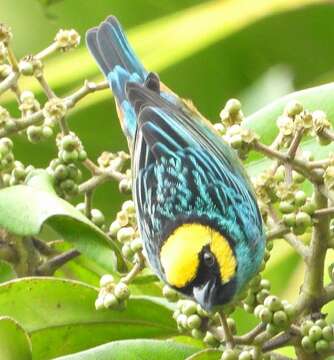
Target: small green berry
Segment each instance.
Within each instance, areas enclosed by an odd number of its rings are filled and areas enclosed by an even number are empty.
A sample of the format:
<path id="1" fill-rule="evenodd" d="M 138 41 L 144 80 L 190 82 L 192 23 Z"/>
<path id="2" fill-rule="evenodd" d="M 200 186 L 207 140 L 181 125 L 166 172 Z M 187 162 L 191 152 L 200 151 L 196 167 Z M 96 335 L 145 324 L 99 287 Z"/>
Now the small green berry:
<path id="1" fill-rule="evenodd" d="M 114 294 L 110 293 L 107 293 L 103 300 L 103 304 L 105 308 L 112 308 L 118 306 L 119 304 L 118 300 Z"/>
<path id="2" fill-rule="evenodd" d="M 284 214 L 282 218 L 285 225 L 289 227 L 291 227 L 295 225 L 296 223 L 296 214 L 294 213 L 290 213 L 288 214 Z"/>
<path id="3" fill-rule="evenodd" d="M 196 329 L 200 328 L 201 324 L 201 318 L 196 314 L 192 314 L 194 315 L 190 315 L 187 320 L 187 325 L 189 329 L 193 329 L 196 328 Z"/>
<path id="4" fill-rule="evenodd" d="M 203 340 L 207 345 L 212 346 L 217 346 L 219 344 L 217 340 L 211 332 L 207 331 L 203 339 Z"/>
<path id="5" fill-rule="evenodd" d="M 78 145 L 78 140 L 73 135 L 69 134 L 70 135 L 65 135 L 61 140 L 61 148 L 67 152 L 71 152 L 77 148 L 79 144 Z"/>
<path id="6" fill-rule="evenodd" d="M 323 329 L 327 324 L 327 323 L 325 319 L 319 319 L 315 321 L 315 325 L 316 325 Z"/>
<path id="7" fill-rule="evenodd" d="M 110 236 L 115 237 L 120 229 L 121 229 L 121 226 L 117 220 L 113 222 L 112 222 L 109 228 L 109 232 Z"/>
<path id="8" fill-rule="evenodd" d="M 178 300 L 178 293 L 173 289 L 167 285 L 164 285 L 163 289 L 162 290 L 163 296 L 167 298 L 170 302 L 174 302 Z"/>
<path id="9" fill-rule="evenodd" d="M 273 315 L 273 323 L 279 327 L 284 327 L 286 326 L 288 322 L 288 319 L 287 314 L 282 310 L 278 310 L 280 311 L 276 311 Z"/>
<path id="10" fill-rule="evenodd" d="M 247 351 L 242 351 L 239 355 L 238 360 L 253 360 L 252 357 L 251 353 L 250 352 L 246 350 Z"/>
<path id="11" fill-rule="evenodd" d="M 311 340 L 311 341 L 315 342 L 321 339 L 322 335 L 322 331 L 321 327 L 317 325 L 313 325 L 310 329 L 309 332 L 309 336 Z"/>
<path id="12" fill-rule="evenodd" d="M 314 352 L 315 348 L 314 344 L 310 338 L 309 336 L 304 336 L 302 339 L 301 344 L 305 351 L 311 353 L 309 352 Z"/>
<path id="13" fill-rule="evenodd" d="M 233 115 L 237 115 L 241 109 L 241 104 L 239 100 L 233 98 L 228 100 L 225 106 L 225 108 L 233 117 Z"/>
<path id="14" fill-rule="evenodd" d="M 310 215 L 305 212 L 299 211 L 296 215 L 296 226 L 299 227 L 307 227 L 311 225 L 312 223 L 312 221 Z"/>
<path id="15" fill-rule="evenodd" d="M 301 329 L 302 335 L 307 336 L 309 333 L 310 328 L 314 325 L 314 322 L 311 320 L 305 320 L 301 325 Z"/>
<path id="16" fill-rule="evenodd" d="M 324 339 L 330 342 L 334 340 L 334 338 L 333 327 L 329 325 L 325 326 L 322 330 L 322 335 Z"/>
<path id="17" fill-rule="evenodd" d="M 238 360 L 238 356 L 234 350 L 230 349 L 226 349 L 226 351 L 225 349 L 222 355 L 221 360 Z"/>
<path id="18" fill-rule="evenodd" d="M 100 280 L 100 287 L 105 287 L 113 283 L 114 283 L 114 277 L 110 274 L 106 274 L 102 276 Z"/>
<path id="19" fill-rule="evenodd" d="M 300 190 L 298 191 L 296 191 L 294 195 L 295 202 L 297 206 L 301 206 L 305 204 L 307 197 L 304 191 Z"/>
<path id="20" fill-rule="evenodd" d="M 273 314 L 267 307 L 263 307 L 259 314 L 259 318 L 260 318 L 262 322 L 268 323 L 271 322 L 272 318 L 273 318 Z M 275 324 L 277 325 L 276 322 Z"/>
<path id="21" fill-rule="evenodd" d="M 281 201 L 279 205 L 279 207 L 280 211 L 284 214 L 292 213 L 295 209 L 294 205 L 291 203 L 287 201 Z"/>
<path id="22" fill-rule="evenodd" d="M 130 244 L 131 248 L 134 253 L 142 250 L 143 248 L 143 244 L 141 239 L 139 238 L 135 238 L 137 239 L 132 240 Z"/>
<path id="23" fill-rule="evenodd" d="M 69 163 L 74 162 L 78 160 L 78 151 L 76 150 L 72 150 L 74 151 L 63 151 L 61 152 L 61 156 L 62 160 L 66 163 Z"/>
<path id="24" fill-rule="evenodd" d="M 55 168 L 54 175 L 55 176 L 57 180 L 63 180 L 67 178 L 69 172 L 66 166 L 62 164 L 60 164 Z"/>
<path id="25" fill-rule="evenodd" d="M 120 229 L 117 234 L 117 240 L 121 242 L 124 242 L 132 240 L 135 234 L 135 232 L 133 228 L 131 227 L 124 227 Z"/>
<path id="26" fill-rule="evenodd" d="M 186 314 L 184 315 L 189 316 L 196 313 L 197 311 L 197 306 L 195 302 L 188 300 L 190 301 L 187 301 L 183 304 L 182 309 L 183 314 Z"/>
<path id="27" fill-rule="evenodd" d="M 192 329 L 191 332 L 191 336 L 195 338 L 196 339 L 203 339 L 203 338 L 205 335 L 202 331 L 196 328 L 194 329 Z"/>
<path id="28" fill-rule="evenodd" d="M 282 304 L 278 297 L 271 295 L 266 298 L 264 302 L 264 305 L 270 309 L 268 310 L 274 311 L 272 312 L 277 311 L 282 309 Z"/>
<path id="29" fill-rule="evenodd" d="M 125 258 L 130 259 L 134 254 L 129 244 L 127 243 L 125 243 L 122 247 L 122 254 L 123 254 Z"/>
<path id="30" fill-rule="evenodd" d="M 122 282 L 120 282 L 115 286 L 114 293 L 118 300 L 124 300 L 128 299 L 130 295 L 130 291 L 128 285 Z"/>
<path id="31" fill-rule="evenodd" d="M 91 212 L 91 219 L 94 224 L 100 227 L 105 223 L 105 218 L 102 212 L 98 209 L 92 209 Z"/>
<path id="32" fill-rule="evenodd" d="M 328 341 L 327 341 L 323 339 L 322 339 L 318 341 L 317 341 L 315 345 L 315 348 L 318 353 L 323 353 L 327 351 L 328 351 L 329 347 L 329 345 Z"/>

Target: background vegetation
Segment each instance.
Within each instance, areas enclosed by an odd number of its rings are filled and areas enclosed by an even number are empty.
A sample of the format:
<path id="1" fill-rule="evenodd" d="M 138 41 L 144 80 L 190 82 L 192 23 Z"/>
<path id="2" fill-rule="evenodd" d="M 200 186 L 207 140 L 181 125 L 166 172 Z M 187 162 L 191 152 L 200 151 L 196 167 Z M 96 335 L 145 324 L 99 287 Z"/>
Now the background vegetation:
<path id="1" fill-rule="evenodd" d="M 172 89 L 183 97 L 192 99 L 201 112 L 214 122 L 218 121 L 220 111 L 228 98 L 235 97 L 240 98 L 246 117 L 273 100 L 292 91 L 333 81 L 334 49 L 332 45 L 334 8 L 332 1 L 308 0 L 253 0 L 202 1 L 198 0 L 161 1 L 145 0 L 54 1 L 22 0 L 18 3 L 10 0 L 1 0 L 0 9 L 1 21 L 11 26 L 14 35 L 13 48 L 17 57 L 37 52 L 49 45 L 59 28 L 78 30 L 83 39 L 86 30 L 102 21 L 109 14 L 115 14 L 127 30 L 131 41 L 148 69 L 159 72 L 161 79 Z M 64 287 L 62 281 L 50 281 L 41 286 L 33 278 L 30 284 L 3 285 L 0 289 L 0 315 L 12 315 L 25 325 L 32 337 L 35 359 L 47 359 L 85 349 L 114 340 L 141 337 L 176 337 L 177 333 L 171 314 L 158 300 L 155 305 L 141 298 L 130 302 L 128 313 L 117 313 L 110 311 L 95 312 L 90 305 L 95 301 L 96 290 L 72 285 Z M 78 134 L 90 157 L 95 160 L 103 151 L 115 152 L 126 149 L 126 142 L 121 132 L 109 89 L 88 95 L 69 115 L 70 128 Z M 82 40 L 80 47 L 73 52 L 56 54 L 45 62 L 45 77 L 56 94 L 62 96 L 81 86 L 84 79 L 97 81 L 102 79 Z M 304 273 L 304 266 L 299 256 L 285 242 L 277 240 L 264 276 L 272 282 L 272 293 L 291 301 L 297 296 Z M 15 136 L 15 157 L 24 163 L 44 168 L 58 155 L 54 140 L 42 142 L 37 145 L 29 143 L 25 136 Z M 56 272 L 57 277 L 73 278 L 98 287 L 100 276 L 113 269 L 104 262 L 97 264 L 82 256 Z M 101 209 L 110 224 L 126 198 L 119 194 L 117 182 L 108 182 L 98 187 L 94 199 L 94 207 Z M 273 115 L 262 121 L 258 132 L 266 142 L 273 139 L 275 132 Z M 144 293 L 148 295 L 161 295 L 160 284 L 154 283 L 133 285 L 132 294 Z M 235 315 L 240 333 L 246 331 L 256 323 L 254 318 L 238 310 Z M 6 107 L 13 116 L 20 116 L 14 96 L 6 94 L 1 97 L 1 105 Z M 253 176 L 266 166 L 257 155 L 251 155 L 248 161 L 248 169 Z M 37 81 L 26 79 L 22 83 L 22 89 L 32 89 L 41 102 L 46 101 Z M 179 337 L 181 360 L 191 353 L 185 342 L 196 347 L 199 343 Z M 333 110 L 327 100 L 320 100 L 311 111 L 325 106 L 331 117 Z M 2 330 L 7 337 L 11 333 L 10 324 Z M 334 311 L 328 306 L 329 321 L 333 321 Z M 334 259 L 331 251 L 326 259 L 328 266 Z M 145 306 L 151 309 L 150 318 L 145 317 Z M 70 201 L 76 204 L 83 199 L 78 196 Z M 152 322 L 143 333 L 143 324 L 148 321 Z M 121 324 L 115 332 L 114 322 Z M 157 354 L 162 343 L 157 343 Z M 140 302 L 140 315 L 136 308 Z M 16 347 L 25 351 L 24 345 Z M 133 317 L 138 323 L 130 323 Z M 129 347 L 137 344 L 129 342 Z M 288 348 L 286 354 L 292 354 Z"/>

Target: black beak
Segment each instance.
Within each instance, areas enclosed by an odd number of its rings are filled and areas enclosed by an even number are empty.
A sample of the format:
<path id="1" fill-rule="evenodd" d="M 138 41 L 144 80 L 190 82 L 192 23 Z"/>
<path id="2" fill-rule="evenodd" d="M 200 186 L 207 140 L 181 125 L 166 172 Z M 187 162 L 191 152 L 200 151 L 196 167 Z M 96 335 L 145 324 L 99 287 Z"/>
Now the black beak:
<path id="1" fill-rule="evenodd" d="M 212 310 L 213 306 L 217 305 L 217 299 L 218 285 L 216 279 L 210 279 L 200 286 L 195 286 L 193 289 L 193 295 L 196 302 L 200 304 L 203 309 L 208 311 Z"/>

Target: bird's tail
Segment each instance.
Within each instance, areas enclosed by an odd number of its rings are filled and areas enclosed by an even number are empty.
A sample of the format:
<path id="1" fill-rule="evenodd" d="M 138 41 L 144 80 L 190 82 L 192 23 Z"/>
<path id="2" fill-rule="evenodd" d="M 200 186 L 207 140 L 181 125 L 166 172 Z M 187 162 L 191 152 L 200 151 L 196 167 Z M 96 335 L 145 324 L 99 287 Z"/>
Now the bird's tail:
<path id="1" fill-rule="evenodd" d="M 147 72 L 133 51 L 118 21 L 114 16 L 110 16 L 97 27 L 89 30 L 86 35 L 86 42 L 89 49 L 102 71 L 108 80 L 111 88 L 116 99 L 119 114 L 123 129 L 130 138 L 133 137 L 136 125 L 133 110 L 127 100 L 126 95 L 126 83 L 130 81 L 135 82 L 144 83 L 147 76 Z"/>

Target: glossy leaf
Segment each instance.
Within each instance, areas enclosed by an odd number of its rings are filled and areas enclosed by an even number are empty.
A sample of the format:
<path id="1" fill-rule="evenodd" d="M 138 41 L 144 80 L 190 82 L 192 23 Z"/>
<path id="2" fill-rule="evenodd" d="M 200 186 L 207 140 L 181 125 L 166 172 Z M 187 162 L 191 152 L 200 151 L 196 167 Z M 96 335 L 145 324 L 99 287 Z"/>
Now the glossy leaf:
<path id="1" fill-rule="evenodd" d="M 54 360 L 137 360 L 147 360 L 151 359 L 168 360 L 183 360 L 198 350 L 198 348 L 166 340 L 152 340 L 138 339 L 136 340 L 126 340 L 113 342 L 79 353 L 58 358 Z"/>
<path id="2" fill-rule="evenodd" d="M 115 253 L 117 257 L 117 262 L 120 270 L 125 269 L 125 264 L 119 250 L 118 246 L 113 242 L 96 226 L 75 208 L 64 200 L 59 198 L 52 187 L 52 180 L 46 171 L 40 170 L 28 180 L 27 185 L 18 185 L 0 190 L 0 212 L 2 215 L 0 218 L 0 226 L 12 233 L 23 236 L 31 236 L 39 234 L 44 224 L 48 225 L 61 236 L 66 241 L 71 243 L 84 254 L 103 266 L 110 264 L 107 268 L 114 271 L 115 261 Z"/>
<path id="3" fill-rule="evenodd" d="M 6 360 L 32 360 L 31 345 L 29 337 L 25 331 L 17 321 L 12 318 L 4 316 L 0 316 L 0 355 L 1 359 Z"/>
<path id="4" fill-rule="evenodd" d="M 217 360 L 221 359 L 222 353 L 222 351 L 215 349 L 205 349 L 189 356 L 186 360 Z"/>
<path id="5" fill-rule="evenodd" d="M 79 351 L 114 340 L 138 338 L 157 338 L 177 335 L 176 324 L 172 317 L 172 305 L 168 304 L 164 299 L 151 297 L 137 297 L 131 298 L 125 311 L 101 310 L 96 312 L 94 304 L 98 293 L 96 289 L 82 283 L 54 278 L 23 278 L 0 285 L 0 316 L 11 316 L 21 323 L 31 336 L 34 352 L 34 358 L 41 360 Z"/>

